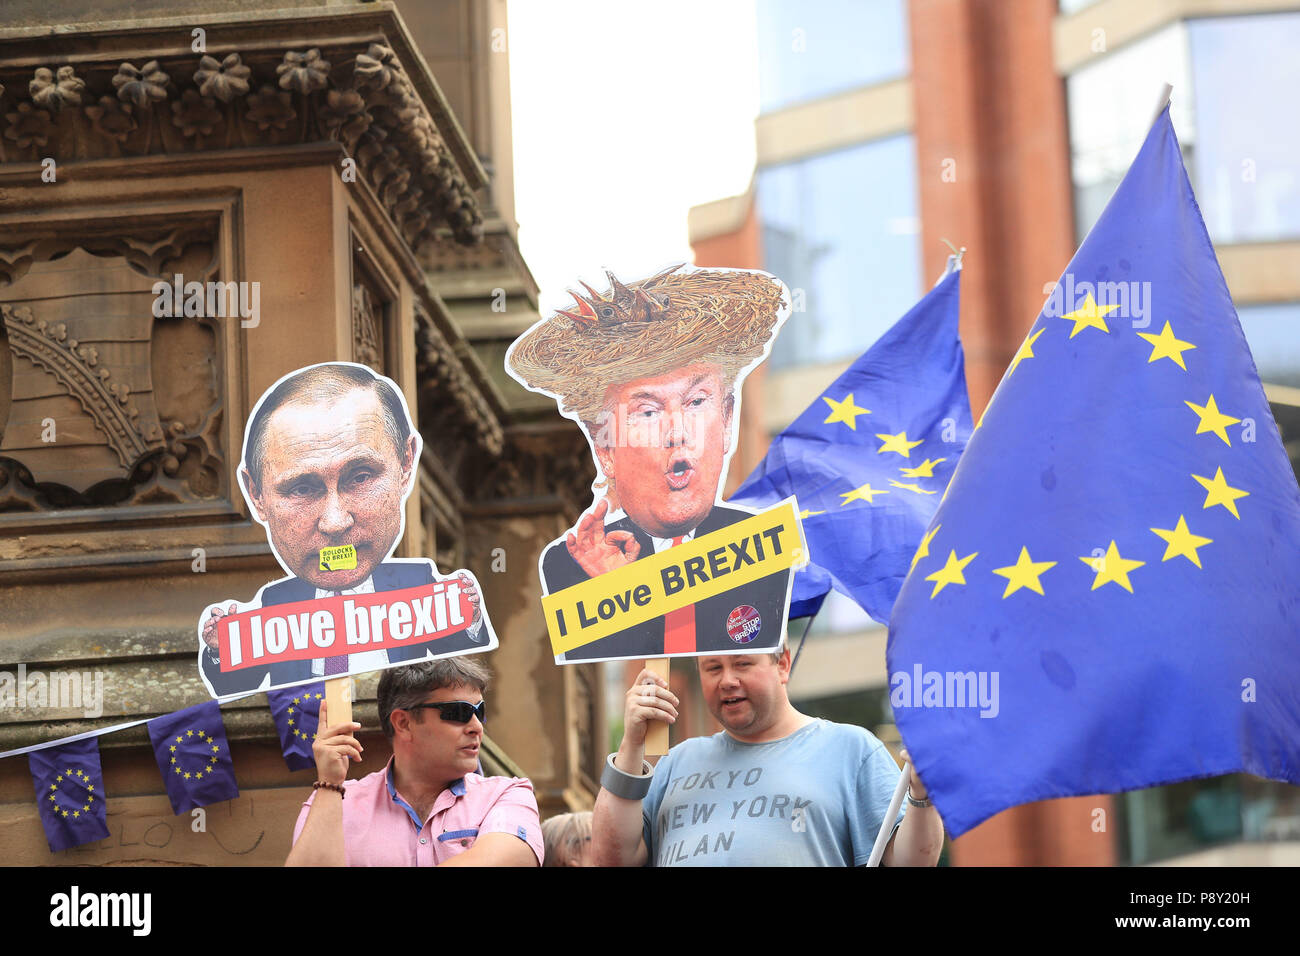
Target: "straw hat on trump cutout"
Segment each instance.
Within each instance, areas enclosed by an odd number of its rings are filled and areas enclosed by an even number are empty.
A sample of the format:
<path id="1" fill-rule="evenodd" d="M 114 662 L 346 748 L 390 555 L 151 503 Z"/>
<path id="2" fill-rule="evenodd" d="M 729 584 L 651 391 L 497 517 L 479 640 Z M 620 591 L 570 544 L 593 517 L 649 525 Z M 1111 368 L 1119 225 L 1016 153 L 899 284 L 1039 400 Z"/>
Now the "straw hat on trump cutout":
<path id="1" fill-rule="evenodd" d="M 679 264 L 646 279 L 624 285 L 608 270 L 609 289 L 601 294 L 584 282 L 587 296 L 571 292 L 576 304 L 536 324 L 513 344 L 505 360 L 512 375 L 532 390 L 544 392 L 559 401 L 561 411 L 589 424 L 598 420 L 609 387 L 661 375 L 695 363 L 717 364 L 728 387 L 764 357 L 790 306 L 787 290 L 777 278 L 761 272 L 705 269 L 682 272 Z"/>

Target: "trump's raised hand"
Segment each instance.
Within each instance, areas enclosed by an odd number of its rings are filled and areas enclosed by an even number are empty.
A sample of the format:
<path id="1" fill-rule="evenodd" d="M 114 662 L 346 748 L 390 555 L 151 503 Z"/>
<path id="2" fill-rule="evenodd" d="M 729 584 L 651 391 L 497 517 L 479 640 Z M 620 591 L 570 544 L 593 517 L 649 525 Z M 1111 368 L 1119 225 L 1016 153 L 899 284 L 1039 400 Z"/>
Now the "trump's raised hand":
<path id="1" fill-rule="evenodd" d="M 625 531 L 606 532 L 604 520 L 608 510 L 608 499 L 602 498 L 591 511 L 585 514 L 574 531 L 570 531 L 566 537 L 566 545 L 570 554 L 591 578 L 624 566 L 636 560 L 640 554 L 640 546 L 631 532 Z"/>

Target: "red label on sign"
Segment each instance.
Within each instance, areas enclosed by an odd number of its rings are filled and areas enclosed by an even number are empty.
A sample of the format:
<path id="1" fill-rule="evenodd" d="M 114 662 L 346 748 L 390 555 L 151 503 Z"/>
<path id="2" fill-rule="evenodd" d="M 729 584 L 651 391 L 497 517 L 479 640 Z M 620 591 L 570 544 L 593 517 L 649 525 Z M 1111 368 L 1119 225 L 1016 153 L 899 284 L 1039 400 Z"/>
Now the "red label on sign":
<path id="1" fill-rule="evenodd" d="M 220 668 L 223 673 L 270 663 L 313 659 L 421 644 L 461 632 L 473 621 L 474 605 L 462 591 L 460 582 L 454 580 L 392 591 L 335 596 L 261 608 L 223 617 L 218 624 Z"/>

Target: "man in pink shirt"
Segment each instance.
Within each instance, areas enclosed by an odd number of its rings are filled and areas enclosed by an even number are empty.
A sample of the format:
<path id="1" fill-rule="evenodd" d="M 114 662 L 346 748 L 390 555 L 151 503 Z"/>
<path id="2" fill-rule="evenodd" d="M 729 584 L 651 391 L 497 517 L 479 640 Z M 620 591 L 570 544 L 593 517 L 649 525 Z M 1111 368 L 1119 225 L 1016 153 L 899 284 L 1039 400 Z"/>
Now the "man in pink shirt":
<path id="1" fill-rule="evenodd" d="M 483 692 L 491 676 L 486 667 L 464 656 L 385 670 L 378 686 L 378 704 L 382 725 L 392 744 L 393 756 L 385 767 L 358 780 L 346 780 L 349 763 L 362 761 L 362 747 L 352 734 L 361 727 L 356 722 L 328 726 L 326 706 L 321 705 L 319 737 L 312 746 L 319 776 L 296 824 L 288 866 L 540 866 L 544 851 L 533 785 L 525 778 L 483 777 L 478 771 L 484 713 Z"/>

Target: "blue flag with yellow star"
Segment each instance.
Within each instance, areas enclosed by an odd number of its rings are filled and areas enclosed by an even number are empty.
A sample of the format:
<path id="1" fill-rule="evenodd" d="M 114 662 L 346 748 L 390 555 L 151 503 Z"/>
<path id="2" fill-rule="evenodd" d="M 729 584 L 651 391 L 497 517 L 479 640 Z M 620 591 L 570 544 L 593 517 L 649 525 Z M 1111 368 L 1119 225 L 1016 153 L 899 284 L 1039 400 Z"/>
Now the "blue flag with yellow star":
<path id="1" fill-rule="evenodd" d="M 157 761 L 174 813 L 180 814 L 196 808 L 238 797 L 239 793 L 219 705 L 216 701 L 209 701 L 187 709 L 148 721 L 147 727 Z"/>
<path id="2" fill-rule="evenodd" d="M 316 734 L 320 704 L 324 697 L 324 682 L 317 682 L 267 692 L 268 702 L 280 738 L 283 756 L 290 771 L 315 768 L 312 744 Z"/>
<path id="3" fill-rule="evenodd" d="M 51 852 L 57 852 L 76 846 L 108 837 L 103 781 L 97 736 L 31 752 L 28 756 L 40 816 Z"/>
<path id="4" fill-rule="evenodd" d="M 972 429 L 958 324 L 960 270 L 949 274 L 826 389 L 791 425 L 773 439 L 766 457 L 729 500 L 756 507 L 770 506 L 792 495 L 797 498 L 811 562 L 793 579 L 790 619 L 817 613 L 831 586 L 855 600 L 874 619 L 885 624 L 904 578 Z"/>
<path id="5" fill-rule="evenodd" d="M 893 611 L 887 657 L 895 719 L 920 774 L 953 838 L 1009 806 L 1047 798 L 1124 791 L 1237 771 L 1300 784 L 1300 493 L 1188 180 L 1167 108 L 1156 122 L 1126 176 L 1062 277 L 997 389 L 963 457 Z"/>

